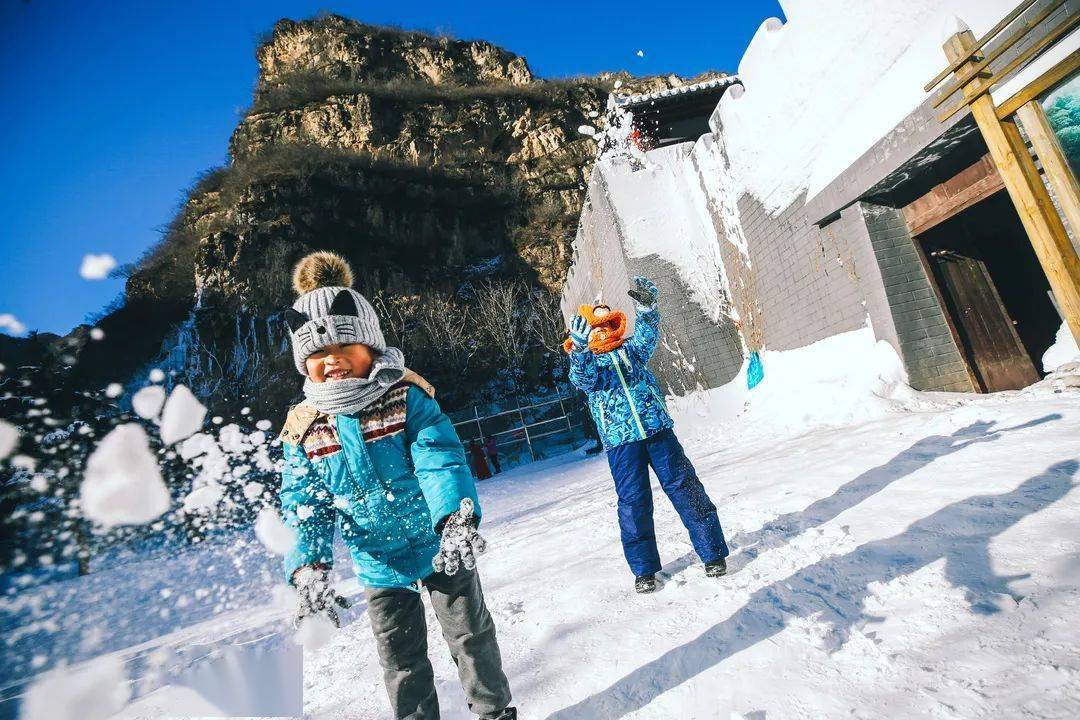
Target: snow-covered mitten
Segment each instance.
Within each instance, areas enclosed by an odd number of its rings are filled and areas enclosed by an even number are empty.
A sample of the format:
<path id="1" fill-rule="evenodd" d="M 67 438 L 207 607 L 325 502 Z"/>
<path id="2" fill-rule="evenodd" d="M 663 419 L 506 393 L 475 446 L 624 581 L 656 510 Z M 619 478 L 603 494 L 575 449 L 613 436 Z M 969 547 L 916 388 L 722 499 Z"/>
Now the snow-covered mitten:
<path id="1" fill-rule="evenodd" d="M 634 288 L 628 291 L 628 295 L 635 300 L 642 309 L 650 309 L 655 306 L 658 294 L 658 288 L 653 282 L 642 276 L 633 277 Z"/>
<path id="2" fill-rule="evenodd" d="M 570 337 L 575 350 L 580 352 L 588 347 L 588 342 L 591 329 L 588 320 L 581 315 L 575 315 L 571 320 L 569 331 Z"/>
<path id="3" fill-rule="evenodd" d="M 351 607 L 350 601 L 336 593 L 330 580 L 330 568 L 322 565 L 300 567 L 294 574 L 294 582 L 298 597 L 297 609 L 294 619 L 294 627 L 299 628 L 301 622 L 307 617 L 324 614 L 336 627 L 340 627 L 340 620 L 334 605 L 344 609 Z"/>
<path id="4" fill-rule="evenodd" d="M 432 560 L 433 569 L 448 575 L 454 575 L 462 565 L 468 570 L 474 569 L 476 562 L 475 555 L 482 554 L 486 549 L 486 542 L 476 530 L 477 520 L 474 514 L 474 505 L 471 498 L 463 498 L 459 510 L 447 516 L 442 529 L 440 547 L 439 551 Z"/>

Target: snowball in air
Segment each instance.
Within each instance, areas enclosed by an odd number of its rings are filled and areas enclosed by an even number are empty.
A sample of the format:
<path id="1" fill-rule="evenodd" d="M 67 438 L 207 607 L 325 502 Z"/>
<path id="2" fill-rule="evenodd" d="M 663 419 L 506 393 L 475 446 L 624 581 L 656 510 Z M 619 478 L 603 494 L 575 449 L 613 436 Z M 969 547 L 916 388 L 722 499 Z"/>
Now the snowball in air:
<path id="1" fill-rule="evenodd" d="M 212 508 L 223 498 L 224 490 L 220 484 L 214 483 L 210 483 L 190 492 L 184 499 L 183 504 L 184 510 L 190 512 Z"/>
<path id="2" fill-rule="evenodd" d="M 331 621 L 325 616 L 320 614 L 306 617 L 301 621 L 295 636 L 295 641 L 308 651 L 315 651 L 327 644 L 332 638 L 336 629 Z"/>
<path id="3" fill-rule="evenodd" d="M 578 127 L 578 132 L 583 135 L 589 136 L 591 137 L 596 135 L 596 129 L 589 125 L 582 125 Z"/>
<path id="4" fill-rule="evenodd" d="M 161 438 L 164 443 L 169 445 L 189 437 L 201 428 L 206 415 L 207 410 L 185 385 L 179 384 L 173 389 L 165 403 L 162 415 L 160 430 Z"/>
<path id="5" fill-rule="evenodd" d="M 14 451 L 18 444 L 19 432 L 18 428 L 14 425 L 6 421 L 0 420 L 0 459 L 6 458 Z"/>
<path id="6" fill-rule="evenodd" d="M 644 57 L 644 51 L 639 49 L 636 53 L 637 56 L 640 57 Z"/>
<path id="7" fill-rule="evenodd" d="M 256 424 L 256 428 L 261 431 L 268 431 L 271 429 L 272 425 L 271 421 L 266 419 L 261 419 Z"/>
<path id="8" fill-rule="evenodd" d="M 91 280 L 100 280 L 106 278 L 110 272 L 116 267 L 117 262 L 109 253 L 96 254 L 88 254 L 84 256 L 80 268 L 80 274 L 84 279 Z"/>
<path id="9" fill-rule="evenodd" d="M 102 439 L 87 461 L 85 476 L 80 488 L 81 506 L 86 517 L 108 528 L 124 524 L 143 524 L 155 519 L 169 509 L 170 497 L 144 431 L 137 423 L 127 423 L 118 426 Z"/>
<path id="10" fill-rule="evenodd" d="M 246 499 L 251 500 L 255 500 L 261 496 L 265 488 L 263 484 L 258 482 L 253 481 L 245 484 L 243 488 L 243 493 Z"/>
<path id="11" fill-rule="evenodd" d="M 149 420 L 156 417 L 162 406 L 165 400 L 165 391 L 162 387 L 155 385 L 143 387 L 132 396 L 132 407 L 139 416 Z"/>
<path id="12" fill-rule="evenodd" d="M 155 383 L 160 383 L 164 381 L 165 377 L 165 373 L 159 368 L 154 368 L 150 370 L 149 375 L 148 375 L 150 382 Z"/>
<path id="13" fill-rule="evenodd" d="M 272 508 L 266 507 L 260 511 L 255 523 L 255 532 L 257 537 L 268 550 L 279 555 L 284 555 L 295 545 L 296 539 L 295 531 L 285 525 L 277 511 Z"/>
<path id="14" fill-rule="evenodd" d="M 92 340 L 98 341 L 102 340 L 105 336 L 104 332 L 101 328 L 95 327 L 90 330 L 89 335 Z"/>
<path id="15" fill-rule="evenodd" d="M 32 685 L 24 698 L 21 717 L 25 720 L 105 720 L 121 710 L 130 696 L 130 688 L 126 681 L 123 661 L 117 656 L 104 656 L 78 668 L 60 667 L 42 676 Z"/>
<path id="16" fill-rule="evenodd" d="M 105 393 L 108 398 L 115 398 L 123 393 L 123 386 L 119 383 L 111 383 L 105 388 Z"/>

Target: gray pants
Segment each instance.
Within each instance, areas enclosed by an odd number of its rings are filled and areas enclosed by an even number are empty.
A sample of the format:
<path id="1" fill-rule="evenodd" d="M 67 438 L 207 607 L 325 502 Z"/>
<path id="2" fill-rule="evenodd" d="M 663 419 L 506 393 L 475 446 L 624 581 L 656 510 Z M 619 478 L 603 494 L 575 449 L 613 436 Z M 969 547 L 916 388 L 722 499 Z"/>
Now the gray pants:
<path id="1" fill-rule="evenodd" d="M 452 577 L 436 571 L 423 581 L 454 661 L 471 710 L 483 718 L 496 718 L 509 705 L 511 698 L 508 682 L 504 673 L 493 621 L 485 605 L 478 573 L 461 569 Z M 432 666 L 427 656 L 427 627 L 422 599 L 419 593 L 408 589 L 370 588 L 365 590 L 369 615 L 384 673 L 384 680 L 395 718 L 399 720 L 438 720 L 439 710 Z"/>

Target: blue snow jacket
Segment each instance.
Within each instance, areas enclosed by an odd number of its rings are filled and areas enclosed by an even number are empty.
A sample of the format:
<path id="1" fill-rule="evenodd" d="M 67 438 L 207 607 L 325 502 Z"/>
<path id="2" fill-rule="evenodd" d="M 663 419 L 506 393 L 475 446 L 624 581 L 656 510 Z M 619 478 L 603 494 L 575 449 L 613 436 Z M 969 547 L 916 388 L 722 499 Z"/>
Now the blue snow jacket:
<path id="1" fill-rule="evenodd" d="M 590 410 L 597 425 L 605 450 L 649 437 L 673 426 L 673 421 L 667 411 L 663 394 L 655 377 L 647 365 L 659 339 L 659 311 L 654 308 L 637 311 L 635 333 L 616 350 L 602 353 L 594 353 L 588 349 L 570 352 L 569 378 L 572 384 L 586 393 Z"/>
<path id="2" fill-rule="evenodd" d="M 359 414 L 327 416 L 305 402 L 292 408 L 280 437 L 285 455 L 280 496 L 285 523 L 296 531 L 298 541 L 285 558 L 285 576 L 290 583 L 295 569 L 315 563 L 332 565 L 335 527 L 350 551 L 358 577 L 368 587 L 411 587 L 434 571 L 431 562 L 441 542 L 434 528 L 460 505 L 462 498 L 473 498 L 478 519 L 481 511 L 465 452 L 453 426 L 434 398 L 434 389 L 415 373 L 408 372 L 404 380 Z"/>

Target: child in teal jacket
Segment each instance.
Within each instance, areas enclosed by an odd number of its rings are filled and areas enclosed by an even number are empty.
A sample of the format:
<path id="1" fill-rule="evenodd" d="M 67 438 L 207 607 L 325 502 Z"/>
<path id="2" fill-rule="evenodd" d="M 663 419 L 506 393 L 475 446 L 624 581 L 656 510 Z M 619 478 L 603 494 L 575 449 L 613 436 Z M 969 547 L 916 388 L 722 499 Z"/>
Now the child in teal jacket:
<path id="1" fill-rule="evenodd" d="M 425 587 L 454 659 L 471 709 L 483 719 L 516 719 L 491 617 L 486 607 L 474 558 L 484 550 L 484 542 L 477 532 L 481 511 L 463 447 L 453 426 L 434 398 L 434 388 L 405 367 L 402 352 L 386 345 L 377 317 L 367 300 L 351 288 L 352 273 L 344 259 L 322 251 L 303 258 L 297 266 L 293 278 L 299 298 L 285 314 L 290 330 L 295 365 L 305 377 L 305 400 L 291 410 L 280 436 L 285 456 L 280 495 L 285 522 L 296 531 L 297 542 L 285 557 L 285 575 L 298 590 L 297 624 L 319 613 L 338 623 L 336 607 L 349 607 L 334 591 L 330 580 L 335 532 L 340 532 L 362 582 L 394 718 L 439 718 L 432 666 L 426 655 L 427 634 L 421 592 Z"/>

